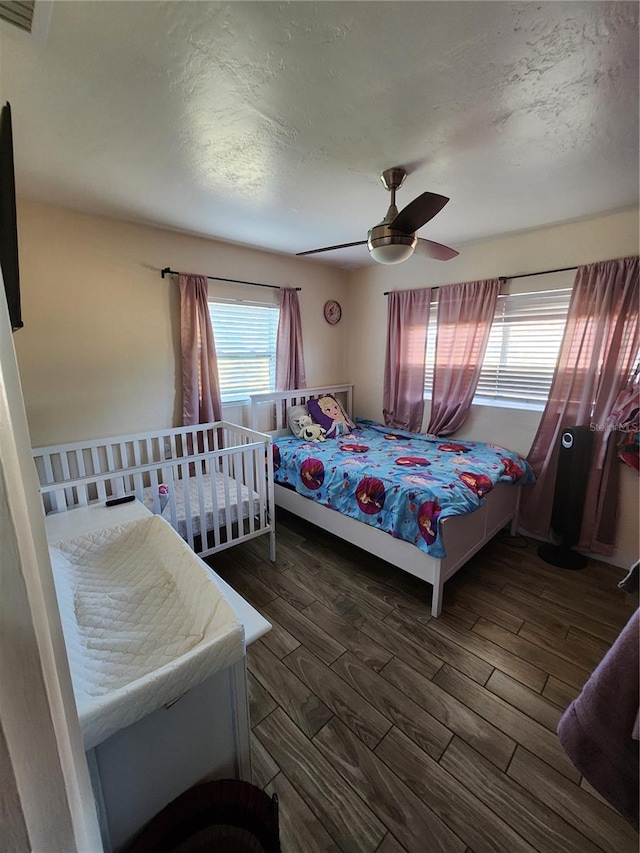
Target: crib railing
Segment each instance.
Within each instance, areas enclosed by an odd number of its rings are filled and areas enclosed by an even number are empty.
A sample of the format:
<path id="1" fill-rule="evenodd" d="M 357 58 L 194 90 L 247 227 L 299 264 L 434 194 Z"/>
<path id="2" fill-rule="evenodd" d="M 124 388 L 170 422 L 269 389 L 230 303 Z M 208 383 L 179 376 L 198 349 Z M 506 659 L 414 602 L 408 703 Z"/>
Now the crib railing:
<path id="1" fill-rule="evenodd" d="M 270 557 L 275 560 L 275 531 L 271 437 L 228 422 L 217 422 L 193 427 L 182 427 L 163 431 L 37 448 L 33 451 L 45 513 L 59 512 L 128 495 L 134 495 L 155 513 L 163 515 L 198 554 L 206 556 L 250 538 L 270 533 Z"/>

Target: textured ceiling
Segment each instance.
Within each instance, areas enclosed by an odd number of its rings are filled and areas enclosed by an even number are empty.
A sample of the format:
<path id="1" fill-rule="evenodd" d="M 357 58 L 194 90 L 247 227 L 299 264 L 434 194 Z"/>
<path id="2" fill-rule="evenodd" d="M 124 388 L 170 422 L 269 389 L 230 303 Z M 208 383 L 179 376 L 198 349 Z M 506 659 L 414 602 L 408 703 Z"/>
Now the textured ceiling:
<path id="1" fill-rule="evenodd" d="M 287 253 L 361 239 L 385 214 L 389 198 L 378 177 L 383 169 L 402 164 L 411 173 L 398 195 L 399 209 L 426 189 L 452 198 L 445 209 L 419 235 L 451 245 L 638 205 L 638 4 L 630 2 L 111 2 L 54 2 L 47 36 L 28 36 L 7 24 L 0 24 L 0 92 L 12 103 L 18 194 L 88 212 L 160 225 Z M 322 262 L 350 265 L 369 262 L 365 246 L 318 256 Z"/>

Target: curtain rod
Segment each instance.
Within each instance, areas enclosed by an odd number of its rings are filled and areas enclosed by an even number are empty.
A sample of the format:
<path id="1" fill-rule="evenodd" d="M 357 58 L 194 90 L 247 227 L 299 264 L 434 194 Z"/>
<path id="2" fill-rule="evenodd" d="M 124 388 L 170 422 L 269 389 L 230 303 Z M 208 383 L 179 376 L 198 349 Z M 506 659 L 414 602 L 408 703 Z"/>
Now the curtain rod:
<path id="1" fill-rule="evenodd" d="M 535 276 L 556 273 L 566 271 L 577 270 L 579 266 L 569 266 L 571 267 L 560 268 L 522 274 L 518 274 L 506 276 L 500 276 L 499 281 L 503 282 L 514 279 Z"/>
<path id="2" fill-rule="evenodd" d="M 579 268 L 578 266 L 570 266 L 572 267 L 561 268 L 528 273 L 505 276 L 499 276 L 498 280 L 503 283 L 509 280 L 520 278 L 543 275 L 567 271 L 575 270 Z M 439 290 L 438 286 L 430 288 L 432 290 Z M 389 295 L 390 291 L 385 291 L 383 295 Z"/>
<path id="3" fill-rule="evenodd" d="M 249 281 L 211 276 L 204 276 L 209 280 L 213 280 L 234 283 L 239 283 L 247 285 L 265 287 L 273 289 L 281 289 L 280 286 L 266 284 Z M 180 272 L 173 270 L 169 267 L 161 269 L 161 277 L 164 279 L 166 275 L 181 275 Z M 301 291 L 302 287 L 296 287 L 295 291 Z"/>
<path id="4" fill-rule="evenodd" d="M 426 288 L 424 289 L 429 289 L 432 291 L 438 290 L 439 288 L 439 286 L 432 286 L 434 287 Z M 395 291 L 386 291 L 382 293 L 384 294 L 382 295 L 388 295 L 393 292 L 397 292 Z"/>

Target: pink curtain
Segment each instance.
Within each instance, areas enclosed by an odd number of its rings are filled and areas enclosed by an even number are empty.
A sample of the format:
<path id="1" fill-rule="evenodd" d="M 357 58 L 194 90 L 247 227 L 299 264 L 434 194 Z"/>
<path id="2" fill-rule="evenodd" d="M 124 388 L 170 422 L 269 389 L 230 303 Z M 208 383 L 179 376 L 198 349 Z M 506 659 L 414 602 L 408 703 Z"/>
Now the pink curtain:
<path id="1" fill-rule="evenodd" d="M 564 335 L 548 400 L 528 458 L 537 476 L 537 484 L 523 496 L 522 524 L 530 532 L 546 536 L 549 531 L 557 464 L 559 434 L 565 427 L 590 425 L 595 433 L 579 548 L 603 554 L 612 553 L 618 495 L 610 476 L 618 473 L 612 465 L 612 447 L 607 451 L 607 422 L 619 395 L 631 376 L 639 345 L 639 257 L 631 257 L 579 267 L 574 283 Z"/>
<path id="2" fill-rule="evenodd" d="M 206 277 L 193 275 L 179 274 L 180 300 L 180 324 L 183 398 L 183 426 L 222 420 L 216 350 L 208 307 L 208 283 Z"/>
<path id="3" fill-rule="evenodd" d="M 635 432 L 640 430 L 639 422 L 640 406 L 640 365 L 636 365 L 633 375 L 619 394 L 605 423 L 604 438 L 597 461 L 602 462 L 607 446 L 611 443 L 617 450 L 629 442 Z"/>
<path id="4" fill-rule="evenodd" d="M 614 411 L 610 417 L 610 425 L 612 429 L 617 430 L 617 437 L 615 441 L 617 458 L 636 472 L 640 473 L 640 364 L 639 364 L 629 385 L 622 393 L 614 406 Z M 610 442 L 614 441 L 610 437 Z"/>
<path id="5" fill-rule="evenodd" d="M 302 327 L 300 314 L 298 294 L 294 288 L 279 288 L 279 305 L 280 309 L 277 335 L 276 358 L 276 391 L 283 391 L 306 387 L 306 380 L 303 347 Z"/>
<path id="6" fill-rule="evenodd" d="M 498 278 L 443 287 L 439 290 L 438 309 L 438 320 L 431 416 L 427 432 L 439 436 L 451 435 L 462 426 L 468 415 L 477 386 L 493 320 L 500 284 Z"/>
<path id="7" fill-rule="evenodd" d="M 416 432 L 421 431 L 424 408 L 425 353 L 431 294 L 431 289 L 393 291 L 388 294 L 387 341 L 383 394 L 383 415 L 385 424 L 393 428 L 401 428 Z"/>

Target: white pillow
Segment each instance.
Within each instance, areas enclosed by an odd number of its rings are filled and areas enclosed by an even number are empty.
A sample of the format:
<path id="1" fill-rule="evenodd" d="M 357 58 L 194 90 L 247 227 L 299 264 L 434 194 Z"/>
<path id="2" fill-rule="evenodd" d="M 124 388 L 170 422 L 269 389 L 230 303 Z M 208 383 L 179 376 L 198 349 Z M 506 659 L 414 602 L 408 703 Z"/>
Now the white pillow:
<path id="1" fill-rule="evenodd" d="M 299 422 L 301 417 L 310 415 L 306 404 L 302 405 L 292 406 L 287 408 L 287 423 L 292 434 L 297 437 L 300 431 L 300 424 Z"/>

